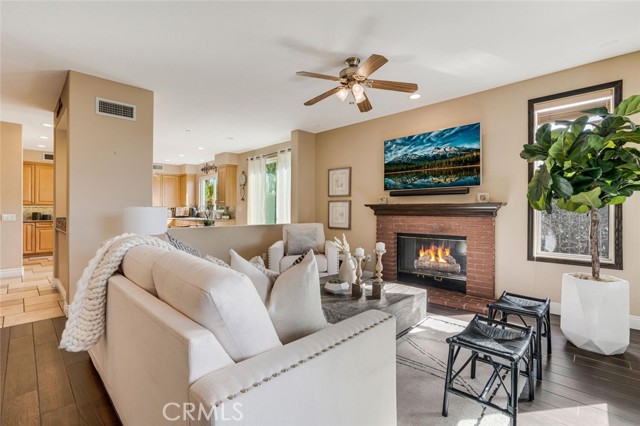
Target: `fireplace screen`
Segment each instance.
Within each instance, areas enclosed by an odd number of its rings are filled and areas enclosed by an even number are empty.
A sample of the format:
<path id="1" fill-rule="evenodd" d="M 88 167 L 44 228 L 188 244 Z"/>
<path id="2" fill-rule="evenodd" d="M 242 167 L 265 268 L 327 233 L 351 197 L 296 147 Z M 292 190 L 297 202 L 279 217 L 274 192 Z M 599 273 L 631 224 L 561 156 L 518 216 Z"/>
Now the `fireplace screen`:
<path id="1" fill-rule="evenodd" d="M 403 234 L 398 234 L 398 279 L 413 282 L 418 282 L 464 292 L 466 287 L 467 245 L 465 237 L 440 235 Z"/>

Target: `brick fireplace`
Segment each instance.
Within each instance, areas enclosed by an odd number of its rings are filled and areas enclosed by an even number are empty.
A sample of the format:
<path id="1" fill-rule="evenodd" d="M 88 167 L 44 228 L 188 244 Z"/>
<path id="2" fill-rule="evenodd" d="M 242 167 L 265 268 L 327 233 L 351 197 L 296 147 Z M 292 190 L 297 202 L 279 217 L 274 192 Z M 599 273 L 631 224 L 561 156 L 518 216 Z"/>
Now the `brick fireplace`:
<path id="1" fill-rule="evenodd" d="M 398 258 L 397 247 L 398 235 L 409 234 L 442 235 L 466 238 L 466 295 L 479 298 L 494 299 L 495 295 L 495 218 L 502 203 L 478 203 L 476 204 L 373 204 L 367 206 L 374 210 L 377 220 L 377 240 L 385 243 L 387 252 L 383 257 L 383 278 L 388 281 L 396 281 L 398 277 Z"/>

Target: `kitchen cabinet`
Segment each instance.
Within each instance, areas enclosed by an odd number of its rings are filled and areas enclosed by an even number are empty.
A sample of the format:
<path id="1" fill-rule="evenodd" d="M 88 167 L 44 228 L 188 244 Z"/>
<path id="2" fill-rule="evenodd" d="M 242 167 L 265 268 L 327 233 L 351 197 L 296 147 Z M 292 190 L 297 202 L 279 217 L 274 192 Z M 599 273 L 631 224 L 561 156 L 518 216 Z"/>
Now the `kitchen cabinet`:
<path id="1" fill-rule="evenodd" d="M 35 223 L 23 223 L 23 255 L 26 255 L 35 253 Z"/>
<path id="2" fill-rule="evenodd" d="M 235 206 L 237 197 L 237 165 L 228 164 L 218 166 L 217 177 L 217 197 L 216 204 L 219 206 Z"/>
<path id="3" fill-rule="evenodd" d="M 35 230 L 35 254 L 45 253 L 49 253 L 53 252 L 53 229 L 52 222 L 46 222 L 42 223 L 36 223 Z"/>
<path id="4" fill-rule="evenodd" d="M 179 187 L 180 193 L 179 202 L 181 207 L 190 207 L 196 205 L 196 200 L 195 196 L 196 192 L 196 174 L 182 174 L 179 178 Z"/>
<path id="5" fill-rule="evenodd" d="M 196 174 L 190 174 L 172 175 L 157 173 L 153 174 L 152 189 L 152 206 L 179 207 L 189 207 L 197 205 L 196 194 Z"/>
<path id="6" fill-rule="evenodd" d="M 49 221 L 45 221 L 43 222 L 35 222 L 23 223 L 23 255 L 40 254 L 48 254 L 53 252 L 54 240 L 54 235 L 53 222 Z"/>
<path id="7" fill-rule="evenodd" d="M 179 186 L 179 175 L 162 175 L 162 194 L 163 206 L 170 207 L 174 207 L 179 206 L 178 202 L 180 193 Z"/>
<path id="8" fill-rule="evenodd" d="M 23 163 L 23 204 L 31 205 L 34 204 L 35 170 L 35 164 Z"/>
<path id="9" fill-rule="evenodd" d="M 23 204 L 28 205 L 53 205 L 54 197 L 54 167 L 52 164 L 38 163 L 25 163 L 23 165 Z"/>
<path id="10" fill-rule="evenodd" d="M 152 177 L 153 181 L 152 182 L 152 206 L 163 206 L 162 197 L 162 175 L 158 174 L 153 174 Z"/>

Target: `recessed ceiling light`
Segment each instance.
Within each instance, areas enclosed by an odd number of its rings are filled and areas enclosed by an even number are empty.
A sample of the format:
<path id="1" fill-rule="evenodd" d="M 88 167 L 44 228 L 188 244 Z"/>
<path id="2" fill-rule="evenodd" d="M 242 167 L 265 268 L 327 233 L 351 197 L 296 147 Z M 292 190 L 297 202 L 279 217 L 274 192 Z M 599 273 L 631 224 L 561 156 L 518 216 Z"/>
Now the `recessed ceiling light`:
<path id="1" fill-rule="evenodd" d="M 200 162 L 204 162 L 207 160 L 203 159 L 199 159 Z"/>
<path id="2" fill-rule="evenodd" d="M 38 144 L 37 147 L 44 148 L 47 146 L 43 144 Z"/>
<path id="3" fill-rule="evenodd" d="M 204 150 L 206 148 L 202 147 L 199 147 L 196 149 L 200 150 Z"/>
<path id="4" fill-rule="evenodd" d="M 45 127 L 52 128 L 53 126 L 52 124 L 46 123 L 42 123 L 42 126 Z"/>
<path id="5" fill-rule="evenodd" d="M 184 130 L 186 131 L 184 132 L 190 132 L 193 130 L 189 128 L 188 128 Z"/>
<path id="6" fill-rule="evenodd" d="M 421 96 L 420 94 L 416 93 L 413 94 L 408 97 L 412 100 L 415 100 L 420 98 Z"/>
<path id="7" fill-rule="evenodd" d="M 40 136 L 39 138 L 44 140 L 48 140 L 49 138 L 46 136 Z"/>
<path id="8" fill-rule="evenodd" d="M 169 162 L 171 161 L 169 159 L 165 159 L 167 160 L 163 160 L 168 163 Z"/>
<path id="9" fill-rule="evenodd" d="M 183 157 L 186 155 L 182 154 L 178 154 L 178 157 Z"/>

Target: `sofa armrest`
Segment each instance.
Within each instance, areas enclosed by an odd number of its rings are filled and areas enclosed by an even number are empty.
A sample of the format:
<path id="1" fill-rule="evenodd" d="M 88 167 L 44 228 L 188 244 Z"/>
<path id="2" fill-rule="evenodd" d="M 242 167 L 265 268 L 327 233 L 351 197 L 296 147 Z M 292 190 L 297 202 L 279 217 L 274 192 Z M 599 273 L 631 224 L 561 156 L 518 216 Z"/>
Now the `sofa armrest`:
<path id="1" fill-rule="evenodd" d="M 338 249 L 333 242 L 327 240 L 325 243 L 325 255 L 327 259 L 327 274 L 330 275 L 338 274 L 339 270 L 339 262 Z"/>
<path id="2" fill-rule="evenodd" d="M 284 255 L 284 241 L 280 240 L 271 245 L 268 250 L 268 257 L 269 269 L 276 272 L 280 272 L 280 262 Z"/>
<path id="3" fill-rule="evenodd" d="M 395 317 L 372 309 L 281 347 L 276 348 L 236 364 L 210 373 L 195 382 L 190 389 L 190 399 L 197 411 L 215 414 L 190 423 L 193 425 L 233 425 L 241 423 L 246 426 L 284 426 L 295 425 L 322 426 L 328 425 L 351 426 L 358 424 L 373 426 L 396 426 L 396 404 Z"/>

